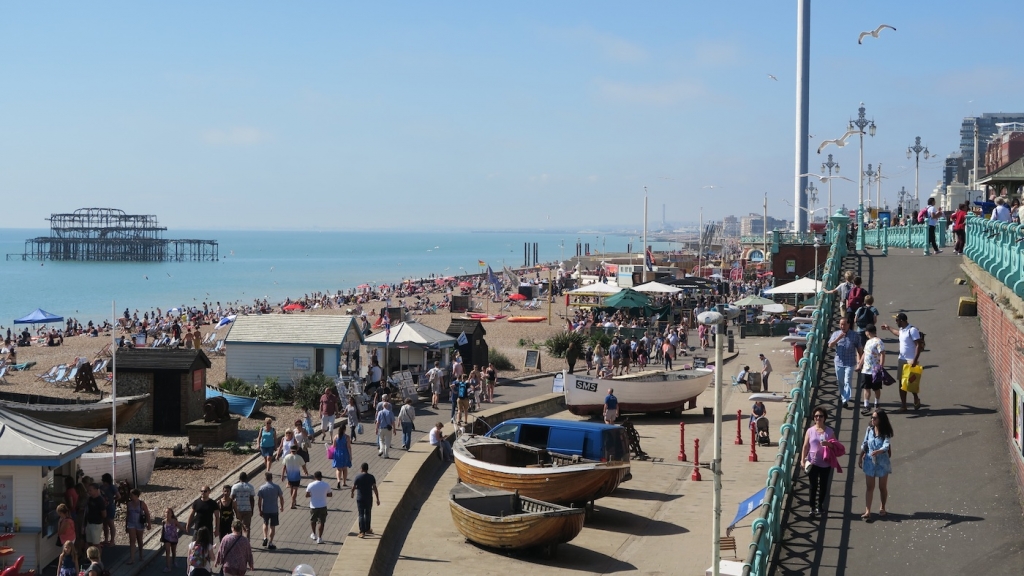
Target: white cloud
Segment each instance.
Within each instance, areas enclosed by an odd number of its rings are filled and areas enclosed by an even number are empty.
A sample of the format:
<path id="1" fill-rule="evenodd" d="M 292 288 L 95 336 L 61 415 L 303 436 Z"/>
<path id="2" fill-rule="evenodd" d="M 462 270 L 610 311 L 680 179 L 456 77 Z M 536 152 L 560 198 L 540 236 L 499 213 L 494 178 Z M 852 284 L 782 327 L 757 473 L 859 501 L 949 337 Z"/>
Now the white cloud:
<path id="1" fill-rule="evenodd" d="M 213 145 L 244 146 L 256 145 L 269 139 L 269 134 L 257 128 L 251 127 L 233 127 L 226 129 L 210 129 L 205 131 L 202 135 L 203 140 L 207 143 Z"/>
<path id="2" fill-rule="evenodd" d="M 697 81 L 678 80 L 666 83 L 652 84 L 636 84 L 598 79 L 597 84 L 599 92 L 605 99 L 615 102 L 651 105 L 673 105 L 681 102 L 695 99 L 707 93 L 703 84 Z"/>

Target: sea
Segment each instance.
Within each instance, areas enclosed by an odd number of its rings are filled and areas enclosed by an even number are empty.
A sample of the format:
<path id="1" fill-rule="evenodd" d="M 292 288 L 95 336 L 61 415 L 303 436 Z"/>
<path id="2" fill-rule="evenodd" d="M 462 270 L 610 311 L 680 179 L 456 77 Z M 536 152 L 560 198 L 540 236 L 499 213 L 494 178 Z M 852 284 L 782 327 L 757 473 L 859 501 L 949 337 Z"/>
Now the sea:
<path id="1" fill-rule="evenodd" d="M 143 311 L 218 302 L 250 304 L 257 298 L 277 303 L 317 291 L 333 293 L 366 284 L 396 283 L 408 278 L 481 273 L 481 260 L 497 271 L 504 265 L 515 267 L 524 265 L 524 243 L 537 243 L 539 262 L 555 262 L 574 256 L 576 242 L 590 243 L 591 253 L 625 252 L 631 242 L 634 251 L 640 251 L 641 241 L 635 236 L 539 232 L 435 232 L 251 231 L 169 230 L 164 237 L 218 240 L 220 260 L 213 262 L 177 262 L 137 263 L 26 261 L 12 255 L 11 260 L 0 259 L 0 323 L 4 328 L 37 308 L 67 318 L 98 321 L 121 315 L 124 309 Z M 0 255 L 23 253 L 25 239 L 48 235 L 48 229 L 0 229 Z M 651 242 L 655 250 L 672 249 L 672 244 Z"/>

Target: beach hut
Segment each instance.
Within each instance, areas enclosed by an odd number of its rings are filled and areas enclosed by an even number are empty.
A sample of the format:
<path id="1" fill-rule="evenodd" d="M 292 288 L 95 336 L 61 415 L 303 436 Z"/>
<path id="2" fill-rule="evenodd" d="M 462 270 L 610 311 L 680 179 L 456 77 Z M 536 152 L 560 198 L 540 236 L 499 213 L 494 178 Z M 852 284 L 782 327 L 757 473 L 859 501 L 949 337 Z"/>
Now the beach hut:
<path id="1" fill-rule="evenodd" d="M 186 424 L 203 417 L 203 405 L 206 399 L 206 370 L 211 367 L 211 361 L 201 349 L 136 348 L 132 349 L 118 349 L 114 355 L 114 360 L 108 367 L 108 371 L 117 371 L 117 396 L 150 395 L 142 407 L 128 422 L 117 422 L 118 432 L 127 432 L 177 435 L 184 433 Z"/>
<path id="2" fill-rule="evenodd" d="M 480 321 L 472 319 L 453 318 L 446 330 L 447 335 L 456 338 L 456 348 L 461 356 L 466 368 L 467 375 L 471 366 L 486 366 L 489 361 L 489 348 L 484 338 L 486 331 Z"/>
<path id="3" fill-rule="evenodd" d="M 357 353 L 362 342 L 362 335 L 357 317 L 341 315 L 272 314 L 262 315 L 238 316 L 225 339 L 226 374 L 253 384 L 262 384 L 267 377 L 276 377 L 285 388 L 307 374 L 322 373 L 332 378 L 339 377 L 339 365 L 344 356 Z"/>
<path id="4" fill-rule="evenodd" d="M 383 330 L 366 338 L 364 344 L 368 347 L 382 349 L 378 354 L 383 366 L 384 349 L 388 349 L 387 356 L 391 374 L 408 369 L 416 377 L 432 367 L 435 360 L 443 367 L 449 366 L 451 349 L 456 345 L 456 338 L 412 320 L 407 321 L 392 325 L 389 338 Z"/>
<path id="5" fill-rule="evenodd" d="M 55 507 L 61 502 L 65 477 L 75 478 L 76 462 L 80 456 L 105 442 L 107 435 L 106 430 L 78 429 L 38 420 L 0 408 L 0 519 L 0 532 L 15 534 L 3 544 L 12 547 L 16 552 L 5 559 L 9 563 L 19 556 L 25 556 L 22 571 L 33 569 L 38 573 L 59 555 L 60 549 L 55 545 L 58 516 Z M 16 523 L 19 530 L 12 529 Z"/>

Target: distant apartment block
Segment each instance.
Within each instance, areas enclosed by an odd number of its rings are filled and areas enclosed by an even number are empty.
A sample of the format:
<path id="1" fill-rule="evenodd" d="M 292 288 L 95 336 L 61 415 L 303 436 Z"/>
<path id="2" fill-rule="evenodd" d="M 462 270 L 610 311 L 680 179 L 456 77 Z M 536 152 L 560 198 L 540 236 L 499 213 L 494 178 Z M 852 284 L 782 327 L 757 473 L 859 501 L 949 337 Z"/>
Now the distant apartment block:
<path id="1" fill-rule="evenodd" d="M 960 132 L 960 145 L 959 154 L 953 153 L 947 157 L 943 181 L 947 185 L 955 181 L 964 184 L 969 184 L 969 172 L 973 169 L 974 157 L 974 130 L 976 125 L 978 129 L 979 178 L 985 169 L 984 161 L 990 140 L 998 133 L 1000 124 L 1017 123 L 1024 123 L 1024 113 L 1001 113 L 986 113 L 976 117 L 965 117 L 962 122 Z"/>
<path id="2" fill-rule="evenodd" d="M 740 236 L 763 235 L 765 231 L 763 215 L 752 213 L 739 219 Z M 787 230 L 790 221 L 782 219 L 777 219 L 769 216 L 767 219 L 768 225 L 767 231 L 771 231 L 776 229 Z"/>

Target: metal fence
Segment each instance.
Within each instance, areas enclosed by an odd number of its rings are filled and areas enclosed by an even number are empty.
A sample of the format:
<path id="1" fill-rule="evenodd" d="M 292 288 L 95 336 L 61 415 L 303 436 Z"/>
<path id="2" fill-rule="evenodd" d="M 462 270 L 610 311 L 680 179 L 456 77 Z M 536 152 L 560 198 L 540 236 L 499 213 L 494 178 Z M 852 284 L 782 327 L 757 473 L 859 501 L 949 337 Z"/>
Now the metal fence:
<path id="1" fill-rule="evenodd" d="M 743 576 L 767 574 L 772 551 L 781 534 L 783 507 L 792 488 L 793 474 L 801 449 L 802 427 L 809 405 L 811 392 L 818 382 L 818 375 L 824 361 L 823 344 L 827 339 L 830 316 L 835 296 L 823 292 L 820 308 L 813 313 L 814 322 L 807 338 L 807 347 L 804 357 L 800 360 L 797 385 L 790 390 L 790 400 L 785 421 L 780 428 L 779 447 L 773 466 L 769 469 L 765 499 L 758 517 L 752 523 L 753 540 L 748 550 L 743 569 Z M 847 254 L 847 224 L 844 218 L 832 221 L 838 225 L 829 228 L 828 239 L 831 247 L 825 263 L 822 279 L 824 288 L 833 288 L 838 282 L 842 260 Z"/>
<path id="2" fill-rule="evenodd" d="M 888 247 L 913 249 L 920 248 L 925 255 L 930 252 L 928 244 L 928 224 L 913 224 L 911 225 L 890 227 L 882 225 L 876 228 L 865 230 L 865 247 L 882 248 L 883 254 L 887 254 Z M 954 241 L 953 235 L 948 233 L 947 227 L 948 221 L 944 217 L 939 219 L 936 228 L 936 243 L 941 247 L 952 245 Z"/>
<path id="3" fill-rule="evenodd" d="M 989 220 L 971 214 L 967 216 L 965 255 L 971 260 L 1014 291 L 1017 296 L 1024 297 L 1024 225 Z"/>

